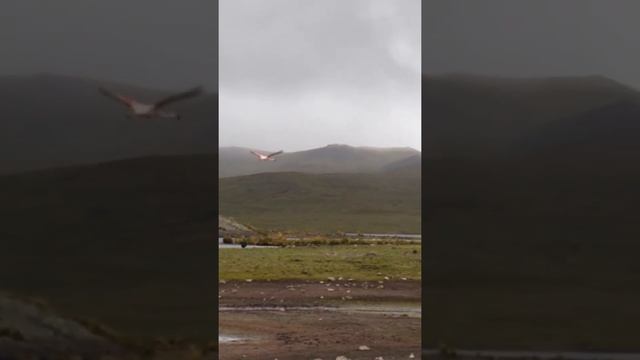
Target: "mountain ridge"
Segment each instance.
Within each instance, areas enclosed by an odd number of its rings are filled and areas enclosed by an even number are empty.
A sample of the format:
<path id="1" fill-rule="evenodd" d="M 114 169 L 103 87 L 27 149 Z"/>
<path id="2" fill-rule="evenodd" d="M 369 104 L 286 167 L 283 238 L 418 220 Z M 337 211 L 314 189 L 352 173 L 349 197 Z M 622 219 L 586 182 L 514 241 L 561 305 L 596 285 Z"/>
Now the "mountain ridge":
<path id="1" fill-rule="evenodd" d="M 434 156 L 474 158 L 499 154 L 510 150 L 513 141 L 542 126 L 604 106 L 610 103 L 621 101 L 637 101 L 640 97 L 640 93 L 631 87 L 602 76 L 529 78 L 507 78 L 462 74 L 448 75 L 423 75 L 422 99 L 423 119 L 423 152 Z"/>
<path id="2" fill-rule="evenodd" d="M 231 147 L 220 147 L 219 152 L 220 178 L 247 175 L 266 172 L 298 172 L 319 174 L 324 173 L 369 173 L 379 171 L 385 166 L 393 162 L 419 154 L 419 151 L 408 147 L 395 147 L 391 148 L 373 147 L 359 147 L 342 144 L 330 144 L 323 147 L 293 152 L 286 152 L 277 156 L 275 162 L 260 162 L 249 152 L 254 149 L 235 146 Z M 272 152 L 262 150 L 266 153 Z"/>

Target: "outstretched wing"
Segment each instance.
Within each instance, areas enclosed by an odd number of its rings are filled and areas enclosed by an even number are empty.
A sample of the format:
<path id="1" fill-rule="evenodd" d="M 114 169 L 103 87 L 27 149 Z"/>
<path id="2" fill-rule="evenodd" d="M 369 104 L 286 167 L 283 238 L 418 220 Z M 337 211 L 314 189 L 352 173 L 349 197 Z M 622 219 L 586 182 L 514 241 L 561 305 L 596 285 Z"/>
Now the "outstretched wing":
<path id="1" fill-rule="evenodd" d="M 202 94 L 203 90 L 204 89 L 200 86 L 188 90 L 177 94 L 175 94 L 167 97 L 155 103 L 155 108 L 159 108 L 168 104 L 182 100 L 198 96 L 198 95 Z"/>
<path id="2" fill-rule="evenodd" d="M 268 157 L 272 157 L 283 153 L 283 151 L 281 150 L 279 151 L 278 151 L 268 155 Z"/>
<path id="3" fill-rule="evenodd" d="M 132 106 L 133 100 L 115 93 L 101 87 L 97 88 L 101 94 L 105 96 L 121 103 L 128 106 Z"/>
<path id="4" fill-rule="evenodd" d="M 261 156 L 265 156 L 261 154 L 254 151 L 251 151 L 250 149 L 250 153 L 251 153 L 256 156 L 256 157 L 261 158 Z"/>

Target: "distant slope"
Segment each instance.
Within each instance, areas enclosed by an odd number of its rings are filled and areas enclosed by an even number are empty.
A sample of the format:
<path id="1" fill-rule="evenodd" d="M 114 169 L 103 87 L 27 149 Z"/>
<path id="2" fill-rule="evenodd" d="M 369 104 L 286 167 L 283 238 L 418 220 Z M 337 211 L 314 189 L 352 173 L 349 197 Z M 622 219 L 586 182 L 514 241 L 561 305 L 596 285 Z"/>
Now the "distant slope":
<path id="1" fill-rule="evenodd" d="M 383 167 L 382 171 L 390 175 L 394 175 L 417 176 L 421 176 L 422 168 L 422 158 L 421 154 L 417 154 L 412 156 L 389 164 Z"/>
<path id="2" fill-rule="evenodd" d="M 128 335 L 145 337 L 166 336 L 199 337 L 207 340 L 215 329 L 214 311 L 211 307 L 215 300 L 216 290 L 212 284 L 211 269 L 215 264 L 216 244 L 215 235 L 217 189 L 213 186 L 217 172 L 216 157 L 212 155 L 151 157 L 34 172 L 0 177 L 0 283 L 6 290 L 48 299 L 57 309 L 81 317 L 94 318 Z"/>
<path id="3" fill-rule="evenodd" d="M 98 94 L 97 87 L 102 86 L 150 101 L 166 96 L 166 92 L 143 89 L 121 84 L 113 84 L 94 80 L 43 74 L 31 76 L 10 76 L 0 77 L 0 96 L 3 100 L 3 119 L 0 123 L 0 174 L 22 171 L 143 156 L 200 153 L 212 153 L 216 152 L 217 115 L 218 107 L 216 94 L 210 94 L 171 106 L 185 115 L 183 120 L 177 121 L 166 119 L 139 121 L 125 118 L 125 110 L 122 106 Z"/>
<path id="4" fill-rule="evenodd" d="M 460 74 L 423 76 L 422 98 L 423 110 L 423 151 L 427 157 L 478 157 L 508 151 L 514 140 L 541 126 L 595 109 L 614 102 L 640 99 L 638 92 L 614 81 L 600 76 L 581 77 L 533 78 L 505 78 L 487 77 Z"/>
<path id="5" fill-rule="evenodd" d="M 219 152 L 220 176 L 225 177 L 254 174 L 265 172 L 292 172 L 315 173 L 349 173 L 372 172 L 378 171 L 388 164 L 419 154 L 417 150 L 409 148 L 385 148 L 355 147 L 344 145 L 333 144 L 324 147 L 310 150 L 287 153 L 278 156 L 275 162 L 260 162 L 250 153 L 248 148 L 234 147 L 222 147 Z"/>
<path id="6" fill-rule="evenodd" d="M 220 213 L 233 217 L 242 222 L 263 229 L 298 230 L 325 233 L 337 231 L 370 232 L 392 232 L 421 233 L 420 208 L 420 176 L 397 176 L 392 173 L 362 174 L 309 174 L 280 172 L 219 179 Z"/>
<path id="7" fill-rule="evenodd" d="M 513 152 L 531 155 L 546 155 L 550 157 L 566 157 L 592 159 L 596 157 L 623 158 L 633 157 L 640 158 L 640 101 L 619 101 L 564 119 L 559 120 L 535 130 L 515 142 Z"/>

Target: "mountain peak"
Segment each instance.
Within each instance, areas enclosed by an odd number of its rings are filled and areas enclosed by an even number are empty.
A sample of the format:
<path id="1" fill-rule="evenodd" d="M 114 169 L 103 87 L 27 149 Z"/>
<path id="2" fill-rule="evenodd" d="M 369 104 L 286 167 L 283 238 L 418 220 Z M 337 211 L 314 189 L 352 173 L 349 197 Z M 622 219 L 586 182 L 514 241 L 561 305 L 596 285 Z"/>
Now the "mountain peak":
<path id="1" fill-rule="evenodd" d="M 561 86 L 579 86 L 605 88 L 633 90 L 630 86 L 621 83 L 608 77 L 597 74 L 578 76 L 553 76 L 531 77 L 512 77 L 497 75 L 490 75 L 467 73 L 455 73 L 433 74 L 423 74 L 423 81 L 427 83 L 431 81 L 443 81 L 462 84 L 469 84 L 495 86 L 502 86 L 517 85 L 521 86 L 532 85 Z"/>

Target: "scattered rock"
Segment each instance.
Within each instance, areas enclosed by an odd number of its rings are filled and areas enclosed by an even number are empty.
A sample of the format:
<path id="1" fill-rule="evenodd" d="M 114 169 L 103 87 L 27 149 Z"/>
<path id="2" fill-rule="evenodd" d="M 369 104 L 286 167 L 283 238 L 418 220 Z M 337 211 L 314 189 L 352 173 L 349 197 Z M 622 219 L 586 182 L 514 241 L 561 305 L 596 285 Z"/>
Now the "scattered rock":
<path id="1" fill-rule="evenodd" d="M 327 278 L 329 282 L 330 280 L 331 282 L 335 281 L 335 277 L 329 277 Z"/>
<path id="2" fill-rule="evenodd" d="M 337 359 L 334 360 L 352 360 L 350 359 L 345 356 L 342 355 L 335 358 Z"/>
<path id="3" fill-rule="evenodd" d="M 369 347 L 365 345 L 362 345 L 358 347 L 358 350 L 363 351 L 369 351 L 370 349 Z"/>
<path id="4" fill-rule="evenodd" d="M 415 357 L 415 356 L 412 352 L 409 356 L 410 359 L 414 359 Z"/>

